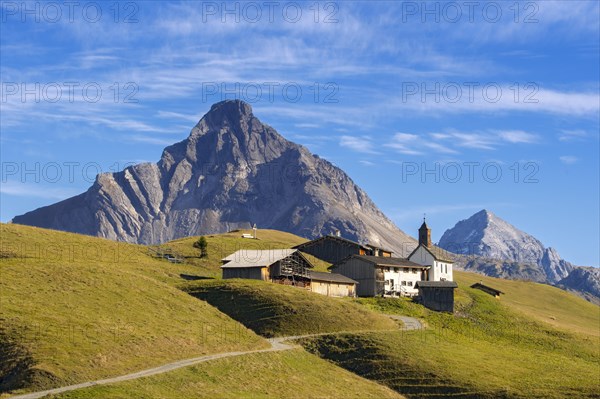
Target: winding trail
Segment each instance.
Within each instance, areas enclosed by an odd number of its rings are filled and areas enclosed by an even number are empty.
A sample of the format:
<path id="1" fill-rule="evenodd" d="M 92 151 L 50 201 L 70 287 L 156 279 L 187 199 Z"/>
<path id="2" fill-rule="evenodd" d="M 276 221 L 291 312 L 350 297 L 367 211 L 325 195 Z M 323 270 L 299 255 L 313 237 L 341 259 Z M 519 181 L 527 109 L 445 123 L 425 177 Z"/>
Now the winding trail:
<path id="1" fill-rule="evenodd" d="M 270 348 L 256 350 L 242 351 L 235 351 L 209 355 L 186 359 L 129 374 L 119 376 L 100 380 L 84 382 L 77 384 L 24 394 L 10 397 L 10 399 L 34 399 L 41 398 L 50 394 L 57 394 L 84 388 L 121 382 L 151 376 L 168 372 L 181 368 L 213 360 L 256 353 L 272 352 L 290 350 L 297 346 L 284 342 L 298 339 L 312 337 L 335 334 L 368 332 L 383 331 L 381 330 L 369 330 L 355 331 L 346 331 L 289 336 L 273 338 L 268 339 L 271 345 Z M 402 330 L 406 331 L 411 330 L 419 330 L 423 328 L 421 322 L 417 319 L 412 317 L 393 315 L 386 315 L 393 319 L 402 321 L 404 325 Z"/>
<path id="2" fill-rule="evenodd" d="M 399 320 L 402 321 L 403 325 L 403 330 L 405 331 L 420 330 L 424 328 L 423 324 L 417 319 L 413 317 L 396 315 L 387 314 L 387 316 L 395 320 Z"/>

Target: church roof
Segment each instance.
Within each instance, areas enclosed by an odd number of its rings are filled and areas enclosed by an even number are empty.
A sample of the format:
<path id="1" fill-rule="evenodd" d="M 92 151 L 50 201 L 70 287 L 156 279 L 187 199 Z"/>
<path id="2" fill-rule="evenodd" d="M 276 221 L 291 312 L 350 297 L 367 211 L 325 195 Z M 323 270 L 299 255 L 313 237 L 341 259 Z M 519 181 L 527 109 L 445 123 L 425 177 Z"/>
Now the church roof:
<path id="1" fill-rule="evenodd" d="M 422 247 L 427 251 L 433 256 L 435 260 L 443 262 L 453 263 L 454 261 L 451 256 L 451 253 L 445 250 L 438 247 L 432 245 L 432 246 L 428 247 L 420 244 L 408 257 L 410 259 L 415 252 L 421 247 Z"/>

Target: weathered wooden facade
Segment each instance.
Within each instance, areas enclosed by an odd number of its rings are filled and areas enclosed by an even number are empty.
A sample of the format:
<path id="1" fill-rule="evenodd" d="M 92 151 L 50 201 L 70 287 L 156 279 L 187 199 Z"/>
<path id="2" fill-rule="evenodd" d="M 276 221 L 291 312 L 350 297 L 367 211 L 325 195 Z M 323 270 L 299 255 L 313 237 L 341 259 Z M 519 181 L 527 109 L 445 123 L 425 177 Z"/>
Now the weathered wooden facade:
<path id="1" fill-rule="evenodd" d="M 501 294 L 505 294 L 501 291 L 488 286 L 481 283 L 476 283 L 470 286 L 472 288 L 478 289 L 487 293 L 497 298 L 499 298 Z"/>
<path id="2" fill-rule="evenodd" d="M 356 288 L 357 282 L 340 274 L 317 272 L 312 271 L 313 266 L 300 251 L 293 249 L 279 249 L 277 250 L 240 250 L 230 255 L 222 260 L 223 279 L 239 278 L 260 280 L 303 288 L 321 294 L 331 296 L 356 296 Z"/>
<path id="3" fill-rule="evenodd" d="M 386 250 L 370 244 L 365 245 L 337 236 L 328 235 L 296 246 L 294 248 L 306 253 L 310 254 L 320 259 L 330 263 L 336 263 L 352 255 L 374 255 L 388 257 L 392 257 L 392 251 Z"/>
<path id="4" fill-rule="evenodd" d="M 277 249 L 273 250 L 240 250 L 222 259 L 223 265 L 221 266 L 224 279 L 236 278 L 255 279 L 277 282 L 277 280 L 289 280 L 292 285 L 300 284 L 309 279 L 309 270 L 314 267 L 299 251 L 291 249 Z"/>
<path id="5" fill-rule="evenodd" d="M 335 297 L 355 297 L 356 293 L 357 281 L 336 273 L 315 272 L 311 270 L 310 273 L 310 288 L 312 292 L 315 292 L 323 295 Z"/>
<path id="6" fill-rule="evenodd" d="M 353 255 L 333 265 L 331 268 L 333 272 L 341 274 L 358 282 L 357 295 L 365 297 L 380 296 L 414 296 L 418 293 L 414 285 L 419 281 L 426 279 L 429 267 L 417 264 L 406 259 L 389 257 L 362 255 Z"/>
<path id="7" fill-rule="evenodd" d="M 430 309 L 435 311 L 452 312 L 454 311 L 454 291 L 458 286 L 454 281 L 419 281 L 417 284 L 418 293 L 417 302 Z"/>

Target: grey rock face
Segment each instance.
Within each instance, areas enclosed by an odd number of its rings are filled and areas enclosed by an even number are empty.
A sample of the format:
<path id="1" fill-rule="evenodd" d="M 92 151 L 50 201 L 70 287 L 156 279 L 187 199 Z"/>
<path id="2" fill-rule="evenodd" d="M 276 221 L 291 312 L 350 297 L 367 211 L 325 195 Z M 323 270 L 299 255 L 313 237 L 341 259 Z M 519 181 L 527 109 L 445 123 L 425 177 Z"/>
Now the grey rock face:
<path id="1" fill-rule="evenodd" d="M 575 267 L 568 276 L 560 281 L 557 285 L 562 288 L 575 292 L 592 302 L 600 305 L 600 269 L 592 267 Z"/>
<path id="2" fill-rule="evenodd" d="M 554 283 L 568 276 L 574 266 L 560 257 L 554 248 L 546 248 L 539 240 L 520 230 L 488 211 L 482 210 L 469 218 L 459 222 L 452 228 L 446 231 L 440 239 L 439 246 L 449 251 L 465 255 L 472 255 L 487 259 L 481 261 L 484 269 L 490 270 L 490 259 L 516 263 L 521 266 L 511 268 L 503 267 L 503 277 L 511 277 L 511 270 L 514 274 L 513 278 L 524 278 L 536 281 Z M 470 267 L 474 269 L 476 265 L 471 262 Z"/>
<path id="3" fill-rule="evenodd" d="M 367 195 L 344 172 L 327 161 L 311 154 L 306 148 L 288 141 L 269 126 L 262 124 L 253 114 L 250 105 L 237 100 L 216 103 L 193 129 L 187 139 L 165 148 L 159 162 L 135 165 L 121 172 L 100 174 L 87 192 L 55 204 L 15 217 L 12 222 L 146 244 L 159 243 L 185 236 L 225 232 L 237 228 L 250 228 L 255 222 L 258 227 L 284 230 L 309 238 L 331 233 L 338 228 L 344 237 L 390 248 L 401 256 L 407 255 L 416 245 L 414 240 L 396 227 L 375 205 Z"/>

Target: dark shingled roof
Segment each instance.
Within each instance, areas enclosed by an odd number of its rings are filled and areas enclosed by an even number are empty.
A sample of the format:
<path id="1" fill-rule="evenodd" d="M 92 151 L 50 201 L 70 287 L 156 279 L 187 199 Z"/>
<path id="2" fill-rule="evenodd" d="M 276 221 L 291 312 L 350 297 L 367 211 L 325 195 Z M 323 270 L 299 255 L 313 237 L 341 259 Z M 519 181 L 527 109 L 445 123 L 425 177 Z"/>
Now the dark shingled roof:
<path id="1" fill-rule="evenodd" d="M 452 281 L 419 281 L 415 283 L 415 288 L 422 287 L 432 287 L 451 288 L 457 288 L 458 286 L 456 282 Z"/>
<path id="2" fill-rule="evenodd" d="M 352 255 L 352 257 L 361 259 L 375 264 L 379 266 L 401 267 L 420 268 L 428 268 L 431 266 L 425 266 L 412 262 L 407 259 L 403 258 L 387 257 L 376 256 L 362 255 Z"/>
<path id="3" fill-rule="evenodd" d="M 483 284 L 481 283 L 476 283 L 472 285 L 469 287 L 482 290 L 489 293 L 493 292 L 496 295 L 504 294 L 504 292 Z"/>
<path id="4" fill-rule="evenodd" d="M 394 251 L 387 249 L 383 248 L 374 244 L 369 243 L 365 245 L 367 246 L 367 247 L 375 249 L 378 249 L 384 252 L 394 253 L 392 252 Z"/>
<path id="5" fill-rule="evenodd" d="M 444 262 L 453 263 L 454 261 L 451 256 L 451 253 L 447 251 L 436 246 L 431 245 L 433 246 L 428 247 L 421 245 L 420 245 L 407 257 L 409 258 L 420 248 L 418 247 L 422 247 L 432 255 L 435 259 L 436 260 Z"/>
<path id="6" fill-rule="evenodd" d="M 310 271 L 310 278 L 314 280 L 331 282 L 355 284 L 358 282 L 347 277 L 337 273 L 333 273 L 321 272 Z"/>
<path id="7" fill-rule="evenodd" d="M 321 240 L 331 239 L 343 242 L 343 243 L 348 244 L 362 248 L 366 250 L 370 249 L 369 248 L 357 242 L 341 237 L 331 235 L 327 235 L 295 246 L 294 245 L 293 249 L 302 249 L 307 246 L 317 242 Z"/>

